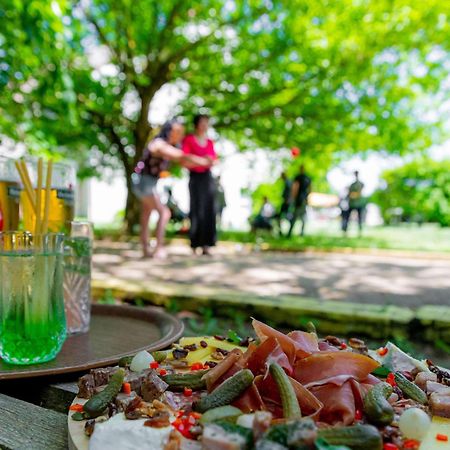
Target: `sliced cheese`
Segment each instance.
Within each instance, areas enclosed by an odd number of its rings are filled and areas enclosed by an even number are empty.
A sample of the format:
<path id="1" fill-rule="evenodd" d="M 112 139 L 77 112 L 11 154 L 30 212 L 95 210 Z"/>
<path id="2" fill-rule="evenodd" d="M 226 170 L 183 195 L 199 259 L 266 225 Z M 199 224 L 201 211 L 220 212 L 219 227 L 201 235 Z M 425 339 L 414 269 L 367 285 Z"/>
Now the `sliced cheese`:
<path id="1" fill-rule="evenodd" d="M 246 347 L 241 347 L 226 340 L 220 340 L 213 337 L 185 337 L 181 338 L 177 346 L 181 348 L 188 345 L 197 344 L 197 350 L 189 351 L 186 359 L 189 365 L 199 362 L 204 363 L 210 360 L 215 360 L 210 356 L 219 348 L 228 351 L 235 349 L 240 349 L 244 352 L 246 351 Z M 168 351 L 168 359 L 173 359 L 172 352 Z M 206 342 L 207 346 L 203 348 L 200 344 L 201 341 Z"/>
<path id="2" fill-rule="evenodd" d="M 422 442 L 419 450 L 450 450 L 450 419 L 447 419 L 439 417 L 433 417 L 431 426 L 426 436 Z M 437 440 L 436 437 L 439 433 L 440 434 L 448 436 L 448 441 L 446 442 Z"/>

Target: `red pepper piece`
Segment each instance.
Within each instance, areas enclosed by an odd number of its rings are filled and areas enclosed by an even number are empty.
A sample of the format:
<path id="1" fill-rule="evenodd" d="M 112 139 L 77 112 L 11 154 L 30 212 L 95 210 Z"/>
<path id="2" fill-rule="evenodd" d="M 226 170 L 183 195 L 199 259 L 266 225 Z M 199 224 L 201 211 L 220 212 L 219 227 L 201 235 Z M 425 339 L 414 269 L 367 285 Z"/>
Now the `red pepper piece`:
<path id="1" fill-rule="evenodd" d="M 167 374 L 167 370 L 163 369 L 160 369 L 159 371 L 159 375 L 163 376 Z"/>
<path id="2" fill-rule="evenodd" d="M 157 369 L 159 367 L 159 363 L 156 361 L 152 361 L 149 366 L 150 366 L 151 369 Z"/>
<path id="3" fill-rule="evenodd" d="M 131 384 L 127 382 L 124 382 L 122 386 L 122 392 L 128 395 L 131 394 Z"/>
<path id="4" fill-rule="evenodd" d="M 389 373 L 386 379 L 386 382 L 392 386 L 395 387 L 396 385 L 395 377 L 394 373 Z"/>
<path id="5" fill-rule="evenodd" d="M 385 443 L 383 447 L 383 450 L 399 450 L 398 446 L 394 444 L 390 443 Z"/>
<path id="6" fill-rule="evenodd" d="M 193 390 L 190 388 L 186 388 L 185 386 L 184 391 L 184 396 L 188 397 L 192 395 Z"/>
<path id="7" fill-rule="evenodd" d="M 438 433 L 436 436 L 436 440 L 443 442 L 447 442 L 449 438 L 448 439 L 448 435 L 444 434 L 442 434 Z"/>
<path id="8" fill-rule="evenodd" d="M 377 351 L 377 352 L 380 356 L 384 356 L 388 353 L 388 349 L 385 347 L 380 347 Z"/>
<path id="9" fill-rule="evenodd" d="M 79 412 L 83 412 L 84 408 L 85 407 L 81 404 L 74 404 L 69 407 L 69 410 Z"/>
<path id="10" fill-rule="evenodd" d="M 419 448 L 420 444 L 420 442 L 416 440 L 412 439 L 408 439 L 404 441 L 403 446 L 404 449 L 411 449 L 416 450 Z"/>

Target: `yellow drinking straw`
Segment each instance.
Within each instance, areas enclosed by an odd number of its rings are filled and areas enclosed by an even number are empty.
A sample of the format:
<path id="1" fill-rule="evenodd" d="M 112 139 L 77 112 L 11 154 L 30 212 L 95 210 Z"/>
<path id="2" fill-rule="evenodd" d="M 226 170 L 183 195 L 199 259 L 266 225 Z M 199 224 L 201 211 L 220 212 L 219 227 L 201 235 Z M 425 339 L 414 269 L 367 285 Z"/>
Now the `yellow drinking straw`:
<path id="1" fill-rule="evenodd" d="M 32 204 L 34 205 L 34 210 L 35 208 L 36 202 L 36 198 L 35 194 L 28 171 L 26 164 L 24 160 L 21 160 L 20 163 L 25 178 L 30 192 L 31 192 L 31 196 L 33 200 Z"/>
<path id="2" fill-rule="evenodd" d="M 35 233 L 36 236 L 41 234 L 41 224 L 42 218 L 41 220 L 42 208 L 42 190 L 43 168 L 43 162 L 42 158 L 38 158 L 37 174 L 36 197 L 36 210 Z"/>
<path id="3" fill-rule="evenodd" d="M 36 193 L 33 189 L 31 182 L 31 180 L 25 161 L 15 162 L 15 165 L 21 179 L 26 194 L 31 205 L 32 210 L 35 217 L 35 235 L 42 235 L 48 233 L 48 228 L 51 194 L 51 188 L 53 165 L 53 161 L 49 159 L 47 166 L 46 178 L 45 182 L 45 186 L 43 189 L 43 159 L 39 157 L 37 168 L 37 176 Z M 44 202 L 42 202 L 42 197 L 44 197 Z M 42 191 L 44 188 L 44 196 Z"/>
<path id="4" fill-rule="evenodd" d="M 35 198 L 33 190 L 31 184 L 32 183 L 28 181 L 27 177 L 28 173 L 25 165 L 25 170 L 24 167 L 19 163 L 21 162 L 16 161 L 15 164 L 17 170 L 21 179 L 24 189 L 29 201 L 32 209 L 35 213 L 36 211 Z"/>
<path id="5" fill-rule="evenodd" d="M 49 220 L 50 200 L 52 177 L 53 161 L 49 160 L 47 164 L 47 172 L 46 177 L 45 194 L 44 215 L 44 219 L 42 225 L 42 234 L 47 233 Z"/>

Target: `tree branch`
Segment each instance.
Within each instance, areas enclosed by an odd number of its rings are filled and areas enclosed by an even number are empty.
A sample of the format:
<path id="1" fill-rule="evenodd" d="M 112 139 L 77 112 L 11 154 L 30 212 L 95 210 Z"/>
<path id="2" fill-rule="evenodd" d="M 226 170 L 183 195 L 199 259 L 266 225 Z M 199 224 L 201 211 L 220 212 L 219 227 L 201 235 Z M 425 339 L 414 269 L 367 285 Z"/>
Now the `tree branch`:
<path id="1" fill-rule="evenodd" d="M 159 44 L 164 42 L 164 40 L 168 34 L 168 33 L 172 31 L 173 27 L 173 25 L 177 16 L 181 6 L 185 3 L 185 0 L 179 0 L 175 1 L 171 10 L 164 28 L 158 37 L 158 42 Z M 148 52 L 149 53 L 150 52 L 150 48 L 149 47 Z M 156 5 L 159 2 L 155 2 Z M 157 16 L 154 17 L 157 18 Z"/>
<path id="2" fill-rule="evenodd" d="M 85 9 L 83 9 L 86 18 L 94 27 L 101 43 L 107 47 L 117 62 L 120 68 L 120 70 L 128 76 L 133 75 L 134 78 L 134 70 L 129 66 L 128 61 L 124 61 L 120 53 L 112 44 L 107 38 L 100 26 L 94 17 Z"/>

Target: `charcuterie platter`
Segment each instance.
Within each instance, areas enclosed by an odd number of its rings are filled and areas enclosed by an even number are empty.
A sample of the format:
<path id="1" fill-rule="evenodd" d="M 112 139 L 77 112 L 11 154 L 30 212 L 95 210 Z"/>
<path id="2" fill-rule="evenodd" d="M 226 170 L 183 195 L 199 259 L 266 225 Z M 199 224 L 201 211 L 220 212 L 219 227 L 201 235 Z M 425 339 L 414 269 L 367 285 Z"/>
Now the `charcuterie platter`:
<path id="1" fill-rule="evenodd" d="M 334 336 L 319 337 L 313 328 L 308 331 L 295 331 L 285 334 L 253 319 L 255 338 L 243 338 L 232 332 L 225 336 L 183 338 L 168 350 L 161 352 L 140 352 L 120 360 L 118 365 L 92 370 L 79 378 L 79 392 L 70 409 L 68 419 L 71 448 L 76 450 L 127 449 L 142 448 L 158 450 L 253 450 L 407 450 L 450 450 L 450 373 L 427 360 L 415 359 L 390 342 L 381 348 L 370 350 L 361 339 L 340 339 Z"/>

